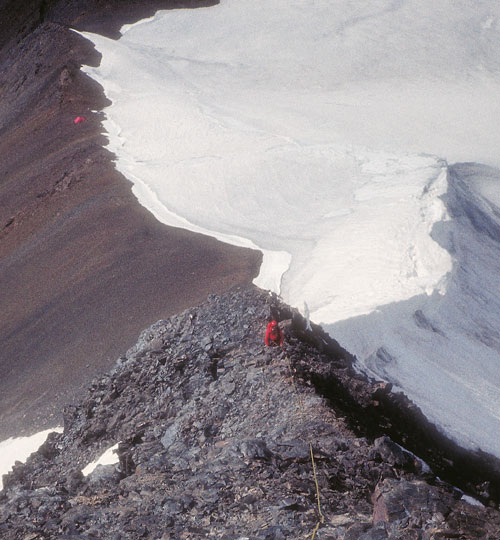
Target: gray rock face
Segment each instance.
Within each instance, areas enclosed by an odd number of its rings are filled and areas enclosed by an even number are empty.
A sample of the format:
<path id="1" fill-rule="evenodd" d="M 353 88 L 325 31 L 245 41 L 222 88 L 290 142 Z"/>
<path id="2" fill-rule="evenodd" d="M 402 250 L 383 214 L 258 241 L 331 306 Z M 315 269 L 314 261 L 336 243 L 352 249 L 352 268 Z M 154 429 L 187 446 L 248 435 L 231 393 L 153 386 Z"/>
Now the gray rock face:
<path id="1" fill-rule="evenodd" d="M 375 539 L 500 538 L 500 515 L 496 509 L 464 504 L 458 491 L 419 467 L 417 459 L 387 436 L 386 425 L 403 426 L 415 409 L 394 406 L 403 398 L 391 396 L 386 386 L 374 384 L 353 372 L 350 356 L 318 329 L 308 330 L 299 315 L 264 292 L 252 287 L 220 297 L 212 296 L 202 305 L 151 326 L 141 334 L 137 344 L 121 357 L 110 374 L 95 379 L 80 405 L 66 408 L 64 433 L 52 435 L 42 449 L 4 478 L 5 489 L 0 495 L 0 538 L 7 540 L 22 538 L 179 539 L 273 540 L 311 537 L 317 522 L 321 521 L 316 539 L 370 540 Z M 285 347 L 264 347 L 263 339 L 271 307 L 286 329 Z M 100 467 L 86 478 L 79 471 L 117 442 L 119 465 Z"/>
<path id="2" fill-rule="evenodd" d="M 403 479 L 394 479 L 388 478 L 377 484 L 374 495 L 374 507 L 373 520 L 375 525 L 382 523 L 388 524 L 390 529 L 398 529 L 411 527 L 428 528 L 443 524 L 444 517 L 454 505 L 454 499 L 460 498 L 457 493 L 447 493 L 442 489 L 438 489 L 422 481 L 409 482 Z"/>

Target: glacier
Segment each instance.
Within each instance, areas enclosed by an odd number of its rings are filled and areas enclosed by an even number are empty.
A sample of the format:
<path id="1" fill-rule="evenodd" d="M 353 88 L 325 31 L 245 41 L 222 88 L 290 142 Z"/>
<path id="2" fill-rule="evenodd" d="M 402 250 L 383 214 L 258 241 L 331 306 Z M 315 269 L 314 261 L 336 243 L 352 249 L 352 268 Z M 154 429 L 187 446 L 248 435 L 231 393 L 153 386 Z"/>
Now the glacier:
<path id="1" fill-rule="evenodd" d="M 440 429 L 466 448 L 479 448 L 500 457 L 500 395 L 500 341 L 498 335 L 500 292 L 497 263 L 500 259 L 500 131 L 500 6 L 494 2 L 407 0 L 305 1 L 223 0 L 217 5 L 193 10 L 173 9 L 124 28 L 118 41 L 83 32 L 102 54 L 100 66 L 83 69 L 101 84 L 112 104 L 105 110 L 108 147 L 116 156 L 116 167 L 132 182 L 135 195 L 162 223 L 211 235 L 231 244 L 261 249 L 265 257 L 256 284 L 281 294 L 285 301 L 304 310 L 357 358 L 358 368 L 406 393 Z"/>

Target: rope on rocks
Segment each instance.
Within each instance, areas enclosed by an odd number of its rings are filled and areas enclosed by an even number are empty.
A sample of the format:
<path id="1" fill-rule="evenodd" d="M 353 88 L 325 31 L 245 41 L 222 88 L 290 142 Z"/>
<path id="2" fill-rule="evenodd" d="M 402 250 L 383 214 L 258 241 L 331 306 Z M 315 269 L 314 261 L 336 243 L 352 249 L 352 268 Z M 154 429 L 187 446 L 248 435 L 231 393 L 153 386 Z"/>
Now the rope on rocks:
<path id="1" fill-rule="evenodd" d="M 309 441 L 310 454 L 316 493 L 318 520 L 313 530 L 311 540 L 314 540 L 319 529 L 320 525 L 324 523 L 325 519 L 321 509 L 320 493 L 314 456 L 312 442 Z M 293 385 L 294 392 L 299 403 L 299 414 L 303 423 L 307 422 L 304 416 L 304 404 L 301 396 L 297 388 L 293 374 L 291 362 L 287 354 L 286 359 L 289 367 L 290 375 Z"/>
<path id="2" fill-rule="evenodd" d="M 321 524 L 324 523 L 325 519 L 321 509 L 319 488 L 313 451 L 312 442 L 309 443 L 310 449 L 311 460 L 313 471 L 313 473 L 316 491 L 317 505 L 319 518 L 313 531 L 312 535 L 311 540 L 314 540 L 317 532 Z"/>

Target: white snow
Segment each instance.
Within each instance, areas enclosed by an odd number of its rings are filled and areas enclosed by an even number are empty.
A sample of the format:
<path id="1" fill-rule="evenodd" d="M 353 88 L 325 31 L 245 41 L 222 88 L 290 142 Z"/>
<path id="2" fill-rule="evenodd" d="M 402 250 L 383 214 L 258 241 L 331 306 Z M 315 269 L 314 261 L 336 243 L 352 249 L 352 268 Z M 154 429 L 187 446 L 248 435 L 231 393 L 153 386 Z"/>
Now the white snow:
<path id="1" fill-rule="evenodd" d="M 87 476 L 95 470 L 97 466 L 102 465 L 111 465 L 115 464 L 119 462 L 118 456 L 116 452 L 119 443 L 117 443 L 106 450 L 98 459 L 93 462 L 89 463 L 82 471 L 83 475 Z"/>
<path id="2" fill-rule="evenodd" d="M 463 496 L 462 494 L 461 500 L 471 505 L 480 507 L 484 508 L 484 505 L 478 500 L 470 496 L 464 494 Z"/>
<path id="3" fill-rule="evenodd" d="M 63 427 L 56 427 L 39 432 L 27 437 L 10 438 L 0 442 L 0 491 L 3 487 L 3 481 L 2 476 L 8 473 L 12 468 L 16 461 L 24 463 L 29 456 L 34 452 L 38 450 L 40 446 L 44 443 L 49 433 L 54 432 L 62 433 Z"/>
<path id="4" fill-rule="evenodd" d="M 491 0 L 470 3 L 453 0 L 344 0 L 291 0 L 283 2 L 223 0 L 218 5 L 194 10 L 169 10 L 123 29 L 123 36 L 118 42 L 93 34 L 85 34 L 103 55 L 100 67 L 84 69 L 102 84 L 113 105 L 106 109 L 109 149 L 116 154 L 116 166 L 132 182 L 135 195 L 161 222 L 213 235 L 222 241 L 263 250 L 264 261 L 256 284 L 280 292 L 286 301 L 310 312 L 311 320 L 321 324 L 358 358 L 359 367 L 402 388 L 443 430 L 467 447 L 479 447 L 500 456 L 500 355 L 498 332 L 500 236 L 500 109 L 500 4 Z"/>

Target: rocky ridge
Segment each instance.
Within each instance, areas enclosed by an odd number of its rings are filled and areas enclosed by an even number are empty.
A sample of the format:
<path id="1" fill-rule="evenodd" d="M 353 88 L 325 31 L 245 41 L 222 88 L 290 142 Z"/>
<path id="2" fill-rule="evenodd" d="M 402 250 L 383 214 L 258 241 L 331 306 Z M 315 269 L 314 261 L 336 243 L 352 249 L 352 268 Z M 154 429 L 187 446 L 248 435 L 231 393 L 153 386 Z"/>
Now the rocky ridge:
<path id="1" fill-rule="evenodd" d="M 2 539 L 192 539 L 263 540 L 301 538 L 357 540 L 394 539 L 500 539 L 496 462 L 492 457 L 455 450 L 402 394 L 391 393 L 389 387 L 368 380 L 353 369 L 353 359 L 317 327 L 310 327 L 299 314 L 264 291 L 251 287 L 235 290 L 224 296 L 210 296 L 205 304 L 156 323 L 142 333 L 136 345 L 120 358 L 110 374 L 94 379 L 83 402 L 65 408 L 63 434 L 52 434 L 42 448 L 4 477 L 4 490 L 0 495 L 0 535 Z M 264 347 L 263 334 L 271 311 L 279 318 L 287 336 L 283 349 Z M 96 467 L 95 471 L 83 477 L 82 469 L 116 443 L 119 464 Z M 450 482 L 482 499 L 484 505 L 468 503 Z M 426 458 L 430 468 L 396 440 Z"/>

